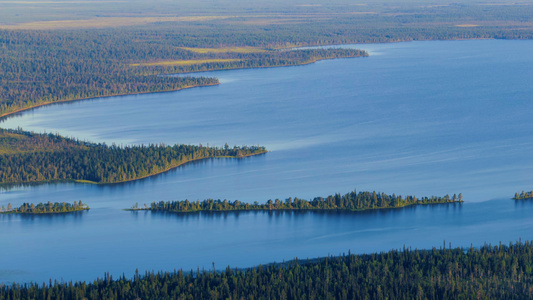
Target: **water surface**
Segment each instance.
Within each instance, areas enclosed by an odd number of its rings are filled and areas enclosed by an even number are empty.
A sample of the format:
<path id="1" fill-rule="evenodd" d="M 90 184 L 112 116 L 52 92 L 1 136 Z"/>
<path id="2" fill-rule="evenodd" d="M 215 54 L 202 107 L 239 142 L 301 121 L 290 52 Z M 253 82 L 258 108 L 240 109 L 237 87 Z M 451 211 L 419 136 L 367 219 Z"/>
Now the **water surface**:
<path id="1" fill-rule="evenodd" d="M 179 143 L 213 145 L 265 145 L 272 153 L 244 159 L 213 159 L 192 163 L 147 179 L 115 185 L 53 184 L 12 188 L 0 191 L 0 206 L 10 203 L 82 200 L 92 207 L 88 213 L 56 217 L 0 216 L 0 281 L 63 279 L 91 279 L 109 270 L 113 274 L 133 274 L 134 270 L 152 270 L 219 266 L 247 266 L 298 257 L 316 257 L 348 251 L 357 252 L 382 251 L 403 246 L 422 247 L 440 246 L 444 240 L 463 246 L 531 238 L 531 204 L 527 202 L 514 203 L 508 199 L 517 191 L 533 189 L 533 145 L 529 114 L 533 109 L 533 41 L 476 40 L 471 41 L 421 42 L 357 46 L 370 51 L 371 57 L 329 60 L 303 66 L 211 72 L 206 74 L 220 78 L 220 86 L 189 89 L 176 92 L 106 98 L 45 106 L 4 119 L 0 126 L 43 132 L 54 132 L 90 141 L 122 144 Z M 475 202 L 457 206 L 432 207 L 358 214 L 281 214 L 199 215 L 184 217 L 122 212 L 122 208 L 154 201 L 217 198 L 251 202 L 293 196 L 308 198 L 350 191 L 356 189 L 423 196 L 463 193 L 465 200 Z"/>

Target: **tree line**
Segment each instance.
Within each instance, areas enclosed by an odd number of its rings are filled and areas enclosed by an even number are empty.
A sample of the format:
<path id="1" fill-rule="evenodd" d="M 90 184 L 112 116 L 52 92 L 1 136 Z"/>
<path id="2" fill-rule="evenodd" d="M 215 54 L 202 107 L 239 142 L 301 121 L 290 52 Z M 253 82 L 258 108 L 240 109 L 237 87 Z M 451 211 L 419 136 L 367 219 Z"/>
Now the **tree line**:
<path id="1" fill-rule="evenodd" d="M 0 129 L 0 131 L 16 133 L 16 137 L 9 144 L 18 144 L 18 148 L 30 149 L 25 152 L 12 152 L 0 155 L 0 183 L 18 183 L 41 182 L 60 180 L 69 180 L 88 181 L 98 183 L 113 183 L 132 180 L 162 172 L 194 160 L 218 157 L 233 157 L 237 158 L 264 153 L 266 149 L 261 146 L 207 147 L 200 145 L 145 145 L 120 147 L 115 145 L 97 144 L 62 137 L 58 135 L 29 133 L 19 130 L 10 130 Z M 46 151 L 42 151 L 38 145 L 45 145 L 49 146 Z M 37 147 L 37 150 L 31 151 L 33 147 Z"/>
<path id="2" fill-rule="evenodd" d="M 529 199 L 533 199 L 533 191 L 528 192 L 522 191 L 520 194 L 516 193 L 515 192 L 514 200 Z"/>
<path id="3" fill-rule="evenodd" d="M 17 214 L 39 214 L 62 213 L 73 212 L 87 210 L 89 209 L 89 206 L 84 203 L 80 200 L 71 204 L 64 202 L 58 203 L 60 202 L 50 203 L 52 202 L 34 204 L 32 203 L 23 203 L 20 207 L 13 208 L 11 203 L 8 204 L 7 209 L 3 204 L 0 209 L 0 213 L 8 214 L 12 213 Z"/>
<path id="4" fill-rule="evenodd" d="M 441 204 L 463 202 L 462 194 L 450 196 L 446 195 L 442 197 L 435 196 L 418 198 L 414 196 L 388 195 L 384 193 L 364 191 L 359 193 L 355 190 L 351 192 L 343 195 L 340 194 L 330 195 L 325 198 L 321 197 L 316 197 L 312 200 L 308 200 L 297 198 L 288 198 L 283 201 L 278 199 L 274 200 L 269 200 L 265 203 L 261 204 L 257 202 L 252 203 L 241 202 L 237 200 L 234 201 L 209 199 L 201 201 L 193 201 L 185 200 L 181 201 L 153 202 L 148 206 L 140 209 L 136 203 L 130 210 L 143 210 L 160 211 L 181 213 L 190 212 L 216 212 L 262 210 L 266 211 L 279 210 L 337 210 L 356 211 L 372 209 L 391 208 L 398 208 L 413 205 L 436 204 Z"/>
<path id="5" fill-rule="evenodd" d="M 229 267 L 222 271 L 199 269 L 188 272 L 181 270 L 170 272 L 147 272 L 143 274 L 136 272 L 133 278 L 127 278 L 123 275 L 116 279 L 108 274 L 91 282 L 54 282 L 5 285 L 0 287 L 0 299 L 531 299 L 533 295 L 533 242 L 527 241 L 494 246 L 486 244 L 479 248 L 434 248 L 430 250 L 414 250 L 407 248 L 372 254 L 354 255 L 349 252 L 340 256 L 277 263 L 245 269 L 233 269 Z"/>
<path id="6" fill-rule="evenodd" d="M 137 71 L 146 74 L 158 74 L 181 73 L 220 70 L 246 68 L 254 68 L 284 66 L 292 66 L 306 64 L 326 59 L 342 58 L 365 57 L 369 55 L 366 51 L 355 49 L 332 48 L 330 49 L 306 49 L 284 50 L 275 50 L 245 53 L 216 53 L 215 59 L 228 59 L 227 61 L 209 62 L 201 62 L 196 64 L 184 65 L 139 66 Z"/>

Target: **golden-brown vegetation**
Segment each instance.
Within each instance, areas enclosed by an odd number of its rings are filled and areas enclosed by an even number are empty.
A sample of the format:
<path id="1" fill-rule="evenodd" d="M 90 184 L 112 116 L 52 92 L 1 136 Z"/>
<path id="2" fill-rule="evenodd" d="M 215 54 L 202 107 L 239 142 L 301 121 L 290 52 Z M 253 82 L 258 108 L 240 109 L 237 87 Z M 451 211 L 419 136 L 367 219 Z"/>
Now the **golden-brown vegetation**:
<path id="1" fill-rule="evenodd" d="M 252 47 L 232 47 L 210 48 L 202 48 L 182 47 L 178 47 L 181 49 L 193 52 L 202 54 L 213 53 L 245 53 L 243 54 L 250 53 L 263 53 L 267 51 L 265 50 L 260 48 Z"/>
<path id="2" fill-rule="evenodd" d="M 0 129 L 0 155 L 7 154 L 42 152 L 48 152 L 71 149 L 88 149 L 85 145 L 77 143 L 71 143 L 66 140 L 53 135 L 46 135 L 23 133 L 18 133 L 10 131 L 5 131 Z"/>
<path id="3" fill-rule="evenodd" d="M 182 60 L 164 61 L 148 63 L 144 63 L 130 64 L 130 66 L 138 67 L 139 66 L 183 66 L 196 65 L 208 63 L 212 63 L 231 62 L 242 61 L 239 59 L 201 59 L 197 60 Z"/>

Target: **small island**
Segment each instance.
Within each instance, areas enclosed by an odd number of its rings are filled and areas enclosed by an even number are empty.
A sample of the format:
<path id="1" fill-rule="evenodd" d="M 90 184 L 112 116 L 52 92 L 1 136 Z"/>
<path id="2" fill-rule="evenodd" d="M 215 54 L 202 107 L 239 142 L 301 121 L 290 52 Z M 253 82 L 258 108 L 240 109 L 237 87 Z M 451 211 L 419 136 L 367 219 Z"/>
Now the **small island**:
<path id="1" fill-rule="evenodd" d="M 520 200 L 533 199 L 533 191 L 527 192 L 522 191 L 520 194 L 516 193 L 515 194 L 514 198 L 511 199 L 515 200 Z"/>
<path id="2" fill-rule="evenodd" d="M 84 203 L 80 200 L 72 204 L 63 202 L 61 203 L 58 202 L 54 203 L 49 202 L 47 203 L 40 203 L 36 204 L 23 203 L 20 207 L 16 208 L 12 207 L 11 203 L 8 204 L 7 208 L 4 206 L 0 207 L 0 214 L 49 214 L 68 213 L 82 211 L 90 209 L 88 205 Z"/>
<path id="3" fill-rule="evenodd" d="M 252 204 L 238 201 L 218 200 L 209 199 L 202 201 L 168 201 L 152 202 L 149 206 L 145 204 L 144 207 L 139 207 L 137 203 L 127 211 L 148 210 L 158 212 L 160 211 L 178 213 L 203 212 L 257 211 L 301 211 L 305 210 L 322 211 L 357 211 L 392 208 L 400 208 L 408 206 L 418 205 L 458 203 L 463 203 L 462 194 L 450 196 L 436 197 L 437 196 L 419 198 L 412 196 L 398 196 L 394 194 L 388 195 L 384 193 L 372 192 L 359 192 L 355 191 L 343 195 L 339 194 L 331 195 L 325 198 L 321 197 L 316 197 L 310 201 L 297 198 L 289 198 L 284 201 L 277 199 L 273 201 L 269 200 L 264 204 L 259 204 L 257 201 Z"/>

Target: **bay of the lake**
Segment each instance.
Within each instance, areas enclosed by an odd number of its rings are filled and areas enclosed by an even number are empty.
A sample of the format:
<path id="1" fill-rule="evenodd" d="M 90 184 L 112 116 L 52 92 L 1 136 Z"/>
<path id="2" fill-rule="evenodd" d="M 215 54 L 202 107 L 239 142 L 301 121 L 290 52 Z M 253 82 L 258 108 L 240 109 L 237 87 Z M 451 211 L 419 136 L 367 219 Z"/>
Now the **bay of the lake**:
<path id="1" fill-rule="evenodd" d="M 52 132 L 87 140 L 121 145 L 159 143 L 171 144 L 236 145 L 263 145 L 272 151 L 264 155 L 242 159 L 213 159 L 192 163 L 147 179 L 115 185 L 99 185 L 62 183 L 0 189 L 0 205 L 43 202 L 70 202 L 81 200 L 92 208 L 87 212 L 67 215 L 41 216 L 0 215 L 0 282 L 46 281 L 50 278 L 61 280 L 90 280 L 108 271 L 113 275 L 131 276 L 135 271 L 207 268 L 244 267 L 289 259 L 336 255 L 344 252 L 363 253 L 406 247 L 421 248 L 441 247 L 444 241 L 455 247 L 533 239 L 533 204 L 527 201 L 515 202 L 509 200 L 516 192 L 533 189 L 533 134 L 529 117 L 533 109 L 533 41 L 473 40 L 360 45 L 345 46 L 369 50 L 370 57 L 328 60 L 304 66 L 207 72 L 200 75 L 219 77 L 221 85 L 164 93 L 104 98 L 51 105 L 16 114 L 3 120 L 0 127 Z M 349 192 L 355 188 L 407 195 L 425 196 L 461 193 L 467 202 L 461 205 L 428 206 L 358 213 L 261 213 L 177 215 L 127 212 L 120 209 L 154 201 L 220 199 L 264 202 L 269 199 L 295 197 L 306 198 Z"/>

